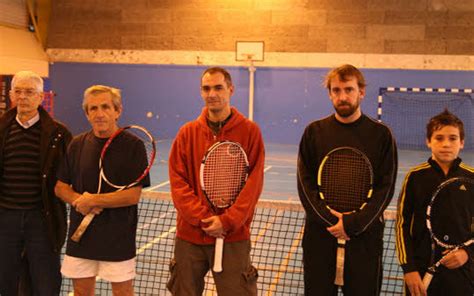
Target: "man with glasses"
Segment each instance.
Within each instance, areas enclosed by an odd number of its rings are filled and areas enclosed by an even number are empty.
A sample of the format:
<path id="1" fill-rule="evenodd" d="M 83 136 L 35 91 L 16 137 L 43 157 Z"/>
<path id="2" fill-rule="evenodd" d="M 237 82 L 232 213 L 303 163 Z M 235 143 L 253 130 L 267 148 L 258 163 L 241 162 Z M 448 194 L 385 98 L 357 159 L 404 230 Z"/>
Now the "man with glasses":
<path id="1" fill-rule="evenodd" d="M 61 283 L 60 266 L 60 252 L 66 236 L 66 211 L 65 204 L 53 194 L 56 181 L 56 169 L 72 137 L 67 128 L 53 119 L 40 105 L 43 99 L 43 79 L 32 71 L 20 71 L 13 78 L 10 93 L 13 108 L 0 117 L 0 296 L 17 296 L 20 273 L 22 253 L 28 258 L 28 269 L 32 285 L 31 290 L 34 295 L 59 295 Z"/>

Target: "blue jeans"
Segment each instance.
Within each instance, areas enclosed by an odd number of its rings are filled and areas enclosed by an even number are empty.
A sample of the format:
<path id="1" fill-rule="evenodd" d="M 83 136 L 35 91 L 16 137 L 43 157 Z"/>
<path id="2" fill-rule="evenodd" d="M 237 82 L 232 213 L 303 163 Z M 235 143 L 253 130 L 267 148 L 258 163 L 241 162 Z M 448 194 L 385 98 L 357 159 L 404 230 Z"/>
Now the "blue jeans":
<path id="1" fill-rule="evenodd" d="M 33 295 L 38 296 L 44 296 L 59 295 L 61 285 L 60 262 L 60 254 L 53 252 L 53 248 L 47 234 L 46 226 L 40 210 L 14 210 L 0 209 L 0 295 L 5 296 L 16 296 L 22 261 L 22 254 L 24 250 L 29 265 L 28 268 L 30 275 Z"/>

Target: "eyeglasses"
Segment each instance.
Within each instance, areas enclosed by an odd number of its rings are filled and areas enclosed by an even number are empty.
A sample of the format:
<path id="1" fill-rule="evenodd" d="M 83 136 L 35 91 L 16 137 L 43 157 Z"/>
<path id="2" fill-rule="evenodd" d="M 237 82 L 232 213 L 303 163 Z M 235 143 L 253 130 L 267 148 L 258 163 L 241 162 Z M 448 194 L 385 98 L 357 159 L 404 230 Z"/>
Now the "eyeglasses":
<path id="1" fill-rule="evenodd" d="M 39 92 L 35 89 L 31 88 L 23 89 L 15 88 L 14 90 L 13 88 L 13 92 L 16 96 L 20 96 L 23 93 L 25 96 L 30 97 L 35 95 Z"/>

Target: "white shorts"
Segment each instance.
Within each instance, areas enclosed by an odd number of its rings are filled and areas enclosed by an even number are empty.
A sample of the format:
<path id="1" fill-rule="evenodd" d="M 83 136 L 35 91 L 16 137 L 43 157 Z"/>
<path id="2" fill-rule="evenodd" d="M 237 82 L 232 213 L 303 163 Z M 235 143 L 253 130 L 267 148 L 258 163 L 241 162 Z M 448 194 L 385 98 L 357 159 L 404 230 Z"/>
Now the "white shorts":
<path id="1" fill-rule="evenodd" d="M 73 279 L 95 277 L 99 277 L 107 281 L 114 282 L 124 282 L 135 278 L 136 274 L 135 272 L 136 262 L 135 258 L 129 260 L 117 262 L 102 261 L 92 260 L 65 255 L 62 263 L 61 272 L 64 276 Z"/>

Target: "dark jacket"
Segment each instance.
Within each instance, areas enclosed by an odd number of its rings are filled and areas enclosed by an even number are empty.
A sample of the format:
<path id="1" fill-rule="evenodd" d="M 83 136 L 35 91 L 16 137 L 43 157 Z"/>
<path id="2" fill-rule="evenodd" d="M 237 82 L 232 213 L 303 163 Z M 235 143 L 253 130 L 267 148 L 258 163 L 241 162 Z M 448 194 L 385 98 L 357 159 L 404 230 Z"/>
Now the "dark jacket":
<path id="1" fill-rule="evenodd" d="M 337 218 L 330 213 L 324 202 L 319 196 L 319 190 L 317 184 L 317 173 L 323 159 L 333 149 L 346 146 L 358 149 L 367 156 L 373 168 L 374 180 L 372 197 L 363 210 L 342 216 L 345 231 L 349 237 L 354 238 L 360 235 L 371 227 L 381 223 L 373 223 L 381 220 L 383 212 L 390 202 L 394 191 L 397 168 L 397 151 L 395 141 L 388 127 L 363 114 L 360 118 L 354 122 L 347 124 L 339 122 L 333 113 L 331 116 L 310 123 L 306 128 L 300 142 L 297 169 L 298 191 L 300 199 L 306 211 L 306 222 L 307 228 L 313 225 L 326 233 L 328 238 L 335 239 L 326 231 L 326 227 L 337 224 Z"/>
<path id="2" fill-rule="evenodd" d="M 396 230 L 397 240 L 396 238 L 398 258 L 404 273 L 416 271 L 424 273 L 429 265 L 431 253 L 431 241 L 430 234 L 426 225 L 426 210 L 434 192 L 440 183 L 450 178 L 459 177 L 474 178 L 474 169 L 462 162 L 460 158 L 455 159 L 446 176 L 443 171 L 436 161 L 431 158 L 426 162 L 421 164 L 410 169 L 404 181 L 398 203 L 398 212 Z M 470 261 L 464 268 L 469 265 L 474 269 L 474 244 L 464 249 L 469 253 Z"/>
<path id="3" fill-rule="evenodd" d="M 42 188 L 41 192 L 43 204 L 43 215 L 45 219 L 48 231 L 48 236 L 52 243 L 55 252 L 60 252 L 65 241 L 67 228 L 66 211 L 66 207 L 64 202 L 55 196 L 54 189 L 56 182 L 56 170 L 66 151 L 68 145 L 72 138 L 70 131 L 62 124 L 55 120 L 41 107 L 39 107 L 40 121 L 41 125 L 40 148 L 40 170 L 42 177 Z M 0 176 L 3 176 L 3 154 L 6 137 L 10 127 L 17 114 L 16 108 L 13 108 L 0 117 Z"/>

